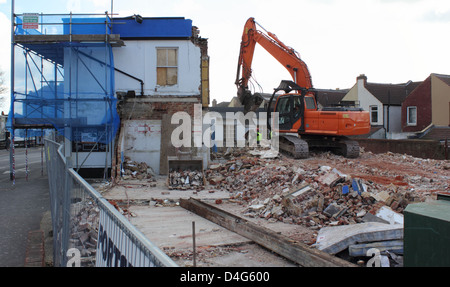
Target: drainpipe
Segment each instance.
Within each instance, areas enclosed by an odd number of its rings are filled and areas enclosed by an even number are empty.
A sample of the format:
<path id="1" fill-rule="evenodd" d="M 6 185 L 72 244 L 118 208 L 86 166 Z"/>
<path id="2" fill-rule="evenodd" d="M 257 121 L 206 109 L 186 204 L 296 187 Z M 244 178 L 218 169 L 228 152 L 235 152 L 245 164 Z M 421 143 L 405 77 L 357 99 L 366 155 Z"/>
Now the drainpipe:
<path id="1" fill-rule="evenodd" d="M 143 80 L 140 79 L 125 72 L 119 69 L 114 67 L 114 70 L 120 73 L 137 81 L 140 82 L 141 88 L 141 96 L 144 96 L 144 84 Z M 111 67 L 111 65 L 105 63 L 83 52 L 79 51 L 78 52 L 86 57 L 95 61 L 103 65 L 106 65 L 107 67 Z"/>
<path id="2" fill-rule="evenodd" d="M 141 88 L 141 96 L 144 96 L 144 84 L 143 80 L 142 80 L 131 75 L 119 69 L 115 68 L 114 69 L 114 70 L 133 79 L 140 82 Z"/>
<path id="3" fill-rule="evenodd" d="M 388 97 L 387 114 L 387 126 L 386 133 L 389 133 L 390 129 L 389 131 L 390 121 L 390 103 L 391 93 L 389 89 L 388 91 Z"/>

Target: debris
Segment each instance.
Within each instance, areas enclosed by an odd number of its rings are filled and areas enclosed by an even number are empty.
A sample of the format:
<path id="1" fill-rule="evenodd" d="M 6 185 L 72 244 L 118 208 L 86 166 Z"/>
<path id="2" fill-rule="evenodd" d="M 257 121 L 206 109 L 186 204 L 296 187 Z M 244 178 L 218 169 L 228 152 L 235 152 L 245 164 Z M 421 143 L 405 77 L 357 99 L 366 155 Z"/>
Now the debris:
<path id="1" fill-rule="evenodd" d="M 252 150 L 248 151 L 249 154 L 254 156 L 258 156 L 263 159 L 273 159 L 278 157 L 279 156 L 279 152 L 276 150 L 272 149 L 268 149 L 266 150 Z"/>
<path id="2" fill-rule="evenodd" d="M 325 174 L 320 176 L 317 178 L 317 182 L 321 183 L 323 185 L 330 186 L 334 186 L 337 182 L 337 181 L 341 179 L 341 178 L 337 173 L 331 172 L 329 172 Z"/>
<path id="3" fill-rule="evenodd" d="M 342 208 L 334 204 L 331 204 L 322 212 L 329 217 L 331 217 L 338 218 L 342 211 Z"/>
<path id="4" fill-rule="evenodd" d="M 212 164 L 214 165 L 210 165 L 209 168 L 211 170 L 216 170 L 222 167 L 222 164 Z"/>
<path id="5" fill-rule="evenodd" d="M 77 210 L 77 212 L 73 219 L 71 227 L 71 235 L 69 241 L 70 246 L 80 250 L 81 260 L 82 267 L 93 267 L 95 264 L 96 249 L 98 236 L 99 208 L 90 201 L 88 199 L 73 203 L 71 210 Z"/>
<path id="6" fill-rule="evenodd" d="M 348 175 L 342 173 L 338 170 L 335 168 L 334 167 L 332 171 L 337 174 L 342 178 L 348 179 Z"/>
<path id="7" fill-rule="evenodd" d="M 293 197 L 294 198 L 299 196 L 302 195 L 302 194 L 312 190 L 312 188 L 308 185 L 304 186 L 303 186 L 297 190 L 293 192 L 286 195 L 287 196 Z"/>
<path id="8" fill-rule="evenodd" d="M 367 211 L 366 210 L 362 210 L 360 211 L 355 215 L 358 217 L 362 217 L 366 215 L 367 213 Z"/>
<path id="9" fill-rule="evenodd" d="M 266 206 L 263 204 L 255 204 L 257 205 L 252 205 L 248 207 L 250 210 L 257 211 L 262 209 Z"/>
<path id="10" fill-rule="evenodd" d="M 403 239 L 403 225 L 397 224 L 387 224 L 372 222 L 364 223 L 338 226 L 328 227 L 324 227 L 319 231 L 315 245 L 319 250 L 322 250 L 330 254 L 335 254 L 346 249 L 351 245 L 358 243 L 373 242 Z"/>
<path id="11" fill-rule="evenodd" d="M 353 257 L 358 257 L 365 256 L 367 255 L 367 251 L 371 249 L 371 248 L 375 248 L 379 250 L 380 253 L 387 251 L 397 254 L 403 254 L 403 240 L 392 240 L 390 241 L 384 241 L 376 242 L 361 244 L 354 244 L 349 246 L 349 255 Z"/>
<path id="12" fill-rule="evenodd" d="M 168 178 L 168 185 L 170 189 L 180 189 L 184 190 L 191 189 L 203 189 L 204 183 L 203 185 L 204 179 L 203 172 L 195 170 L 174 170 L 176 171 L 170 170 Z"/>
<path id="13" fill-rule="evenodd" d="M 383 255 L 381 255 L 380 258 L 380 267 L 390 267 L 390 265 L 389 258 L 387 256 Z"/>
<path id="14" fill-rule="evenodd" d="M 376 216 L 384 220 L 385 220 L 391 224 L 402 224 L 402 226 L 404 222 L 403 215 L 395 212 L 389 207 L 385 206 L 384 206 L 380 208 L 376 214 Z"/>
<path id="15" fill-rule="evenodd" d="M 362 218 L 362 222 L 377 222 L 387 224 L 391 223 L 378 217 L 370 213 L 366 213 Z"/>
<path id="16" fill-rule="evenodd" d="M 448 161 L 428 160 L 393 153 L 375 154 L 363 151 L 358 159 L 349 159 L 329 153 L 311 154 L 310 158 L 299 160 L 292 159 L 281 154 L 274 158 L 264 158 L 262 151 L 250 151 L 246 149 L 228 149 L 221 159 L 203 172 L 203 184 L 198 190 L 205 188 L 209 193 L 229 191 L 229 202 L 237 205 L 244 217 L 258 218 L 273 222 L 281 222 L 309 229 L 310 233 L 316 235 L 317 241 L 310 239 L 308 243 L 318 247 L 324 244 L 323 233 L 327 228 L 355 227 L 381 225 L 383 229 L 376 231 L 366 229 L 359 235 L 345 229 L 339 236 L 348 235 L 350 239 L 340 239 L 346 247 L 365 244 L 380 244 L 384 240 L 399 240 L 395 238 L 390 239 L 390 233 L 398 234 L 401 230 L 403 211 L 408 204 L 427 201 L 435 197 L 437 192 L 449 190 L 450 182 Z M 186 189 L 193 188 L 194 176 L 190 175 L 188 170 L 181 171 L 172 169 L 175 186 L 170 184 L 168 189 Z M 136 170 L 138 163 L 131 163 L 129 179 L 134 179 L 133 174 L 137 177 L 141 171 Z M 155 200 L 151 202 L 156 206 L 169 206 L 176 203 Z M 396 265 L 393 259 L 395 250 L 389 250 L 390 266 Z M 402 264 L 402 257 L 397 256 L 398 264 Z M 213 203 L 218 197 L 220 193 L 215 193 Z M 223 198 L 215 203 L 222 204 Z M 332 236 L 334 240 L 338 240 L 338 236 Z M 376 237 L 377 233 L 385 235 Z M 342 242 L 334 242 L 337 246 Z"/>
<path id="17" fill-rule="evenodd" d="M 389 198 L 390 197 L 389 192 L 388 192 L 385 190 L 382 191 L 377 193 L 372 196 L 378 201 L 387 202 L 387 201 Z"/>
<path id="18" fill-rule="evenodd" d="M 123 165 L 122 174 L 122 179 L 129 179 L 130 177 L 134 179 L 142 180 L 147 179 L 151 179 L 155 180 L 155 174 L 151 167 L 148 166 L 146 162 L 141 162 L 131 161 L 129 157 L 125 157 Z"/>
<path id="19" fill-rule="evenodd" d="M 348 185 L 344 185 L 343 187 L 342 185 L 342 194 L 345 195 L 349 193 L 349 186 Z"/>

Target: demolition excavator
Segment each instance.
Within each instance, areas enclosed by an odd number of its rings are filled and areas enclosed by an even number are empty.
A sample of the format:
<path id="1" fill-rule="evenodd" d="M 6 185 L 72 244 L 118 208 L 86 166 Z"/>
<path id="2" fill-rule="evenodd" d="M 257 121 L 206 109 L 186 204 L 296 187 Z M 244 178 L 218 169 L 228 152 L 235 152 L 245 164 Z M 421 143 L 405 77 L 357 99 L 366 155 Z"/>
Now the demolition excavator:
<path id="1" fill-rule="evenodd" d="M 281 151 L 289 154 L 295 158 L 308 158 L 310 148 L 318 148 L 330 150 L 349 158 L 358 158 L 360 150 L 358 142 L 349 138 L 349 136 L 367 134 L 370 130 L 370 119 L 369 112 L 356 107 L 324 107 L 319 109 L 317 99 L 317 90 L 313 88 L 311 76 L 306 64 L 300 57 L 299 53 L 279 40 L 275 34 L 269 32 L 256 22 L 254 18 L 249 18 L 245 25 L 241 43 L 236 80 L 237 92 L 239 100 L 244 107 L 245 113 L 257 110 L 265 99 L 267 108 L 268 120 L 268 129 L 279 134 L 279 147 Z M 258 93 L 252 93 L 249 88 L 249 82 L 252 76 L 251 67 L 256 43 L 260 45 L 288 70 L 293 80 L 283 80 L 268 100 Z M 273 130 L 271 124 L 273 111 L 278 113 L 278 130 Z"/>

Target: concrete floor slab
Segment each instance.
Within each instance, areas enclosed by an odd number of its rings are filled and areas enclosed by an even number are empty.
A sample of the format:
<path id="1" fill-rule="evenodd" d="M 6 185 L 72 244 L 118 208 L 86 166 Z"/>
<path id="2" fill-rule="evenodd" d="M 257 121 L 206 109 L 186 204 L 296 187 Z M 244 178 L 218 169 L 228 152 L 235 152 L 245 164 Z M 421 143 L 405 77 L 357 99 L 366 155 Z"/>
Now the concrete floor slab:
<path id="1" fill-rule="evenodd" d="M 230 192 L 223 190 L 207 187 L 203 190 L 199 191 L 193 190 L 169 190 L 166 181 L 166 177 L 159 176 L 156 182 L 149 181 L 129 180 L 123 181 L 111 188 L 103 187 L 99 184 L 91 183 L 98 191 L 105 190 L 101 195 L 108 199 L 119 200 L 129 200 L 158 199 L 167 199 L 176 200 L 182 198 L 187 199 L 191 197 L 199 199 L 226 199 L 230 197 Z"/>
<path id="2" fill-rule="evenodd" d="M 193 246 L 192 233 L 192 222 L 195 221 L 196 246 L 213 246 L 238 244 L 250 241 L 241 236 L 215 224 L 178 206 L 170 207 L 131 206 L 130 211 L 137 216 L 130 218 L 130 222 L 134 225 L 152 242 L 161 249 L 166 248 L 190 248 Z"/>

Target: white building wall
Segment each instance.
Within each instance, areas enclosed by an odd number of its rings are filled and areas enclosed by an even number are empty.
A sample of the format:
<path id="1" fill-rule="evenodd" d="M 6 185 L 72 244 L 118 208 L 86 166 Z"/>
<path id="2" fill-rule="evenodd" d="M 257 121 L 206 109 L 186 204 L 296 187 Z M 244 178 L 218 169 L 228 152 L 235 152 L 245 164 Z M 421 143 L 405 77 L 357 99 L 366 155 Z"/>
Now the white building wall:
<path id="1" fill-rule="evenodd" d="M 124 156 L 128 156 L 132 161 L 141 162 L 146 162 L 153 170 L 158 175 L 160 171 L 160 163 L 161 131 L 161 120 L 128 120 L 123 122 L 124 132 L 124 139 L 122 149 L 124 153 Z"/>
<path id="2" fill-rule="evenodd" d="M 377 122 L 371 122 L 372 125 L 383 125 L 383 104 L 365 88 L 363 79 L 358 79 L 357 85 L 358 93 L 358 98 L 360 102 L 360 107 L 361 107 L 365 110 L 370 112 L 371 110 L 370 106 L 377 106 L 378 108 L 378 118 Z"/>
<path id="3" fill-rule="evenodd" d="M 113 48 L 114 62 L 116 68 L 144 81 L 144 95 L 177 96 L 196 96 L 200 95 L 201 76 L 201 53 L 200 48 L 196 46 L 189 40 L 134 40 L 132 41 L 125 41 L 125 46 Z M 158 86 L 156 70 L 157 62 L 156 48 L 178 48 L 178 84 L 171 86 Z M 126 92 L 133 89 L 140 96 L 141 87 L 139 82 L 117 72 L 115 74 L 115 90 Z"/>

